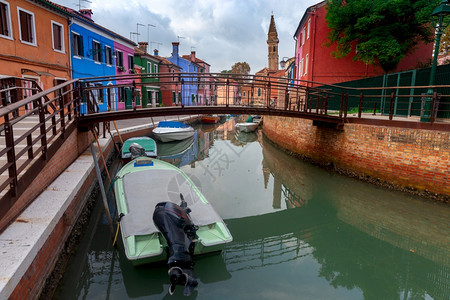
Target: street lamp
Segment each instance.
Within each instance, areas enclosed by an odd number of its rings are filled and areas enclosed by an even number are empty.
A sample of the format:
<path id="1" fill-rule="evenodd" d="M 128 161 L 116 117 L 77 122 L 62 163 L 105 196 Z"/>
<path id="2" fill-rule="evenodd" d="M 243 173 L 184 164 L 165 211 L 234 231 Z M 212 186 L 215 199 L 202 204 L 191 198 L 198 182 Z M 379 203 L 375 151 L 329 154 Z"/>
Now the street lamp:
<path id="1" fill-rule="evenodd" d="M 287 61 L 288 59 L 289 61 L 289 57 L 283 57 L 281 61 L 280 60 L 280 65 L 282 69 L 286 69 L 285 68 Z"/>
<path id="2" fill-rule="evenodd" d="M 436 8 L 431 15 L 432 24 L 435 29 L 435 33 L 436 37 L 434 53 L 431 71 L 430 77 L 429 86 L 433 86 L 434 84 L 436 68 L 437 64 L 437 60 L 439 52 L 440 40 L 442 35 L 446 28 L 449 24 L 449 21 L 444 19 L 450 14 L 450 8 L 448 0 L 442 0 L 441 5 Z M 431 119 L 431 111 L 432 101 L 431 96 L 434 92 L 433 88 L 430 87 L 427 92 L 427 97 L 425 101 L 424 110 L 421 118 L 421 122 L 429 122 Z"/>

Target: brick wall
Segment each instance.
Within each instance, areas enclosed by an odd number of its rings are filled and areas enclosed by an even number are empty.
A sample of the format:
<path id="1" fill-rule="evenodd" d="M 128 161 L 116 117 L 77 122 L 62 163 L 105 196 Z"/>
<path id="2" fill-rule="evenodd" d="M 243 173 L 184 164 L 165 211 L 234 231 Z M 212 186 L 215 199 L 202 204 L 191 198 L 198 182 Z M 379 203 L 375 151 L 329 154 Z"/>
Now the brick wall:
<path id="1" fill-rule="evenodd" d="M 68 237 L 71 232 L 73 227 L 81 213 L 89 195 L 89 191 L 97 178 L 94 168 L 56 225 L 54 229 L 43 245 L 33 262 L 27 270 L 12 294 L 8 299 L 32 299 L 37 298 L 41 291 L 46 280 L 51 273 Z M 47 186 L 73 162 L 89 145 L 92 140 L 92 135 L 89 131 L 80 133 L 75 130 L 65 141 L 65 142 L 58 152 L 49 162 L 27 191 L 20 197 L 20 204 L 24 205 L 27 199 L 33 199 L 41 190 Z M 106 149 L 102 149 L 107 157 L 113 146 L 111 142 Z M 101 169 L 104 169 L 100 159 L 99 164 Z"/>
<path id="2" fill-rule="evenodd" d="M 326 128 L 314 127 L 311 120 L 265 116 L 263 130 L 268 138 L 282 147 L 297 154 L 307 157 L 322 165 L 328 165 L 332 164 L 339 169 L 354 173 L 360 176 L 367 176 L 397 185 L 395 186 L 412 188 L 421 191 L 427 191 L 448 197 L 450 192 L 450 133 L 448 132 L 363 125 L 359 124 L 345 124 L 343 131 Z"/>

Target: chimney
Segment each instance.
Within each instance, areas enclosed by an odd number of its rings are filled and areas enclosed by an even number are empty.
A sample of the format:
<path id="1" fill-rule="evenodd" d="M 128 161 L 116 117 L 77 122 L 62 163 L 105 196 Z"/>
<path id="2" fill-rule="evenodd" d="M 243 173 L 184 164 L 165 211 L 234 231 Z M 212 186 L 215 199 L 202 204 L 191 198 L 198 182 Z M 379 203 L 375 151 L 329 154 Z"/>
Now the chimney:
<path id="1" fill-rule="evenodd" d="M 147 50 L 148 42 L 138 42 L 139 49 L 144 52 L 147 53 Z"/>
<path id="2" fill-rule="evenodd" d="M 79 12 L 80 14 L 89 19 L 92 20 L 92 17 L 91 17 L 93 13 L 91 9 L 80 9 Z"/>
<path id="3" fill-rule="evenodd" d="M 178 52 L 179 54 L 179 42 L 172 42 L 173 48 L 172 56 L 174 57 L 178 57 L 179 56 Z"/>
<path id="4" fill-rule="evenodd" d="M 190 58 L 192 62 L 195 62 L 196 58 L 195 57 L 195 51 L 191 51 L 191 58 Z"/>
<path id="5" fill-rule="evenodd" d="M 159 53 L 158 49 L 154 49 L 154 56 L 158 56 L 159 54 Z"/>

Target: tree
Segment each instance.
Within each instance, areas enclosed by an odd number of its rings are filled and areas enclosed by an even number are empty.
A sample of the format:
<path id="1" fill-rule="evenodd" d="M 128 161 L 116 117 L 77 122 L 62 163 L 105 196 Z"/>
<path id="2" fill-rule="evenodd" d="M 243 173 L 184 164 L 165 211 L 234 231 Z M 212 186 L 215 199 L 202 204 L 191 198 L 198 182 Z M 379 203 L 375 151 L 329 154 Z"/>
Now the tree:
<path id="1" fill-rule="evenodd" d="M 442 54 L 447 55 L 450 49 L 450 26 L 448 27 L 447 27 L 444 33 L 441 38 L 439 53 Z M 444 61 L 444 64 L 446 64 L 450 63 L 450 61 L 447 59 L 448 60 Z"/>
<path id="2" fill-rule="evenodd" d="M 435 7 L 439 5 L 441 0 L 327 0 L 327 13 L 326 17 L 330 31 L 328 37 L 329 41 L 328 45 L 337 44 L 337 49 L 332 54 L 338 58 L 347 56 L 352 50 L 356 50 L 356 54 L 353 59 L 380 66 L 386 73 L 395 69 L 402 58 L 411 52 L 418 43 L 422 41 L 426 43 L 432 42 L 434 38 L 433 28 L 429 24 L 431 20 L 430 16 Z"/>
<path id="3" fill-rule="evenodd" d="M 251 69 L 248 63 L 246 62 L 237 62 L 232 66 L 231 73 L 236 74 L 245 74 L 245 75 L 249 74 Z"/>

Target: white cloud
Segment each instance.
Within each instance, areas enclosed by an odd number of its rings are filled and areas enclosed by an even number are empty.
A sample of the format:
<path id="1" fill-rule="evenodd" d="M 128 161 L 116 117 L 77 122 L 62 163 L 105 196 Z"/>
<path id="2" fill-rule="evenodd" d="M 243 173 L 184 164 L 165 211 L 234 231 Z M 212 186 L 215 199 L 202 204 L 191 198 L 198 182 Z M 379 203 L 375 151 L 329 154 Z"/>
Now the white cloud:
<path id="1" fill-rule="evenodd" d="M 246 61 L 250 66 L 253 73 L 267 66 L 267 33 L 272 11 L 275 18 L 279 39 L 279 54 L 280 60 L 285 56 L 290 57 L 294 55 L 294 43 L 293 36 L 300 20 L 305 12 L 306 8 L 321 1 L 318 0 L 245 0 L 154 0 L 145 2 L 134 0 L 91 0 L 93 3 L 82 3 L 93 10 L 93 18 L 95 22 L 119 34 L 136 41 L 136 36 L 129 33 L 138 30 L 140 42 L 150 40 L 152 49 L 159 48 L 160 56 L 170 56 L 172 52 L 172 42 L 177 41 L 179 36 L 185 38 L 180 38 L 180 53 L 189 54 L 191 49 L 196 51 L 196 55 L 210 64 L 213 72 L 219 72 L 224 69 L 230 69 L 235 62 Z M 73 0 L 54 0 L 54 2 L 76 9 Z M 137 27 L 137 23 L 146 25 Z M 147 24 L 156 25 L 148 28 Z"/>

